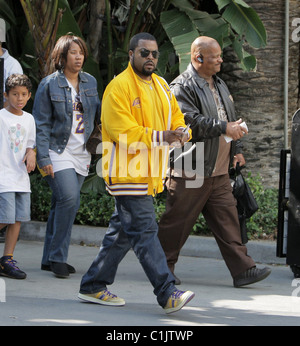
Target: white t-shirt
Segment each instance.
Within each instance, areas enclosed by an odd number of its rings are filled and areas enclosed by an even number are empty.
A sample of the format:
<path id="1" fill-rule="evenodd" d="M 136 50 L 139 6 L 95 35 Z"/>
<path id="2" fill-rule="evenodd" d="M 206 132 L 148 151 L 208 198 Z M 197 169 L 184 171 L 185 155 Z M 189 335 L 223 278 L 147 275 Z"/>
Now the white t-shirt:
<path id="1" fill-rule="evenodd" d="M 0 112 L 0 193 L 5 192 L 31 192 L 29 176 L 27 172 L 26 165 L 23 161 L 27 148 L 35 148 L 36 131 L 35 122 L 33 117 L 30 113 L 24 112 L 20 117 L 9 112 L 5 109 L 1 109 Z"/>
<path id="2" fill-rule="evenodd" d="M 59 154 L 54 151 L 50 149 L 49 151 L 49 155 L 51 159 L 54 173 L 61 170 L 72 168 L 79 174 L 84 176 L 88 175 L 91 159 L 91 154 L 85 149 L 84 140 L 84 128 L 83 113 L 78 110 L 78 105 L 79 101 L 78 96 L 75 90 L 72 85 L 68 82 L 70 87 L 72 90 L 73 114 L 72 130 L 67 144 L 65 149 L 62 154 Z"/>

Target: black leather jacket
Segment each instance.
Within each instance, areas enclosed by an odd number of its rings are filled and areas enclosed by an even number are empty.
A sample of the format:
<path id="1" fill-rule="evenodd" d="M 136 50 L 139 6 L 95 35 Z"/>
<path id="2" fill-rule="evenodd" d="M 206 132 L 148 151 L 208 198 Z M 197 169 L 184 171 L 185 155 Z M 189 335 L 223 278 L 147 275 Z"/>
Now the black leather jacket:
<path id="1" fill-rule="evenodd" d="M 171 88 L 185 117 L 185 122 L 191 124 L 192 134 L 192 142 L 204 142 L 204 176 L 210 176 L 213 172 L 217 158 L 219 145 L 219 136 L 225 134 L 227 121 L 219 121 L 217 109 L 212 93 L 206 80 L 200 77 L 191 63 L 190 63 L 185 71 L 176 78 L 170 85 Z M 236 120 L 235 110 L 232 97 L 224 81 L 218 77 L 214 76 L 215 82 L 227 113 L 229 123 Z M 242 143 L 239 141 L 232 141 L 231 150 L 231 160 L 236 153 L 242 153 Z"/>

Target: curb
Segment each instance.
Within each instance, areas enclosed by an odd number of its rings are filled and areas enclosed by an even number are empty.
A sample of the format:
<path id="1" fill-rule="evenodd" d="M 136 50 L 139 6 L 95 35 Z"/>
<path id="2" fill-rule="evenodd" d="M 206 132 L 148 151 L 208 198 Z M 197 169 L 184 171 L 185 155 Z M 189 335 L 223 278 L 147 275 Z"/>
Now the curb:
<path id="1" fill-rule="evenodd" d="M 181 251 L 180 255 L 183 256 L 222 259 L 220 252 L 214 237 L 195 236 L 191 235 L 186 242 Z M 249 254 L 253 259 L 257 263 L 273 264 L 286 265 L 286 259 L 282 258 L 276 257 L 276 241 L 249 241 L 246 245 Z M 106 232 L 106 228 L 102 227 L 98 227 L 78 225 L 73 225 L 71 240 L 71 244 L 86 246 L 93 246 L 100 247 L 102 241 Z M 46 223 L 44 222 L 32 221 L 27 223 L 23 223 L 21 227 L 20 236 L 20 240 L 37 241 L 44 241 L 46 229 Z"/>

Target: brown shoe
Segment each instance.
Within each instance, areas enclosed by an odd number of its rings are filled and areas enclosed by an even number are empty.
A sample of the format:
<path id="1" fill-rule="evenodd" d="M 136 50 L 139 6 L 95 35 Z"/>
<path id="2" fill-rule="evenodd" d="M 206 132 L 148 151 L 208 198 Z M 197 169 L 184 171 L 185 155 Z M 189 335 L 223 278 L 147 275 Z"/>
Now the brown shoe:
<path id="1" fill-rule="evenodd" d="M 240 287 L 258 282 L 266 278 L 271 273 L 271 269 L 266 267 L 262 269 L 259 269 L 255 267 L 253 267 L 236 276 L 233 280 L 234 287 Z"/>
<path id="2" fill-rule="evenodd" d="M 181 284 L 181 280 L 173 273 L 173 275 L 175 279 L 175 285 L 180 285 Z"/>

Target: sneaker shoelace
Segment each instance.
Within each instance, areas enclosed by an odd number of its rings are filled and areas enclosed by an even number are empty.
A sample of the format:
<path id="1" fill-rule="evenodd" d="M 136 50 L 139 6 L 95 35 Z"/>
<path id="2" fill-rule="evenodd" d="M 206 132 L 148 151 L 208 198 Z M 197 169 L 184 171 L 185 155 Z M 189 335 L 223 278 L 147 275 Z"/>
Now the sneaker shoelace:
<path id="1" fill-rule="evenodd" d="M 109 291 L 108 290 L 104 290 L 104 291 L 103 295 L 107 295 L 111 297 L 112 298 L 116 298 L 117 296 L 113 294 Z"/>
<path id="2" fill-rule="evenodd" d="M 173 292 L 171 296 L 172 299 L 179 299 L 180 297 L 184 292 L 185 291 L 176 290 L 178 291 Z"/>
<path id="3" fill-rule="evenodd" d="M 6 263 L 10 266 L 14 268 L 16 270 L 20 270 L 18 266 L 16 265 L 17 261 L 12 259 L 8 259 L 3 263 Z"/>
<path id="4" fill-rule="evenodd" d="M 253 268 L 248 269 L 245 274 L 245 276 L 246 278 L 251 277 L 255 275 L 256 275 L 257 271 L 257 268 L 255 267 L 251 267 Z"/>

